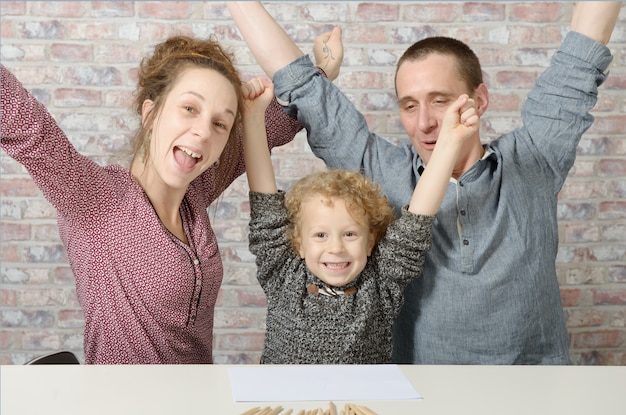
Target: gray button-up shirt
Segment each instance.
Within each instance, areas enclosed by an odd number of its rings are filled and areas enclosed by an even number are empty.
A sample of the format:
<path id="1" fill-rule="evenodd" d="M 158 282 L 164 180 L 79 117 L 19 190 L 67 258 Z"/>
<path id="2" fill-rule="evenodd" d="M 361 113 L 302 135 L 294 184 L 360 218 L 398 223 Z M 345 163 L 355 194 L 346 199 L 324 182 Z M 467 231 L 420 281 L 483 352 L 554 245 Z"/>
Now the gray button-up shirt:
<path id="1" fill-rule="evenodd" d="M 576 147 L 583 133 L 591 126 L 593 119 L 589 112 L 596 102 L 598 86 L 603 82 L 612 57 L 607 47 L 575 32 L 570 32 L 531 92 L 522 109 L 523 126 L 488 144 L 486 155 L 457 180 L 451 180 L 434 226 L 432 250 L 427 255 L 423 275 L 407 287 L 404 307 L 396 323 L 394 339 L 394 360 L 399 363 L 447 364 L 569 364 L 568 340 L 555 268 L 558 241 L 557 222 L 557 196 L 575 159 Z M 398 208 L 409 202 L 423 163 L 408 139 L 395 146 L 369 130 L 365 120 L 345 95 L 319 73 L 306 55 L 277 72 L 273 79 L 278 100 L 306 127 L 311 150 L 329 166 L 362 171 L 380 184 L 393 205 Z"/>

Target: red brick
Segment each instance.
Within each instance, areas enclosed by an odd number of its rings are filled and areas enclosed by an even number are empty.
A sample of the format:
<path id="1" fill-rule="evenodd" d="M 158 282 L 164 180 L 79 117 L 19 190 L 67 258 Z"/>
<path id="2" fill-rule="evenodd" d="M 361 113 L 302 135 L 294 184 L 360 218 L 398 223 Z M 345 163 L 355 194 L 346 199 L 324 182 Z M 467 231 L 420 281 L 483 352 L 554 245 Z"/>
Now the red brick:
<path id="1" fill-rule="evenodd" d="M 34 183 L 32 179 L 28 178 L 9 178 L 3 177 L 0 181 L 0 196 L 5 197 L 21 197 L 36 196 L 40 194 L 40 193 L 37 187 Z"/>
<path id="2" fill-rule="evenodd" d="M 563 5 L 557 2 L 530 2 L 528 3 L 512 3 L 509 7 L 509 11 L 508 18 L 512 21 L 535 22 L 558 22 L 562 16 L 563 10 L 562 11 Z"/>
<path id="3" fill-rule="evenodd" d="M 1 11 L 3 16 L 15 16 L 24 15 L 26 12 L 26 2 L 22 1 L 5 1 L 3 0 L 1 6 Z"/>
<path id="4" fill-rule="evenodd" d="M 595 305 L 619 305 L 623 306 L 626 305 L 626 289 L 616 289 L 611 291 L 607 290 L 594 290 L 593 300 Z"/>
<path id="5" fill-rule="evenodd" d="M 69 62 L 81 62 L 93 60 L 93 49 L 91 45 L 67 44 L 61 44 L 55 43 L 50 46 L 50 57 L 52 61 Z"/>
<path id="6" fill-rule="evenodd" d="M 258 317 L 254 314 L 244 309 L 231 309 L 219 308 L 221 309 L 216 309 L 214 321 L 214 328 L 228 328 L 232 329 L 241 328 L 247 328 L 254 327 Z"/>
<path id="7" fill-rule="evenodd" d="M 30 14 L 37 16 L 43 16 L 48 18 L 55 17 L 63 17 L 67 18 L 84 16 L 88 13 L 89 3 L 87 2 L 63 1 L 54 1 L 46 2 L 40 1 L 40 2 L 31 2 Z"/>
<path id="8" fill-rule="evenodd" d="M 37 289 L 30 289 L 20 290 L 18 293 L 18 303 L 23 307 L 37 307 L 66 305 L 67 301 L 67 294 L 66 290 L 62 288 L 58 289 L 48 289 L 41 288 Z"/>
<path id="9" fill-rule="evenodd" d="M 593 308 L 588 309 L 566 309 L 566 319 L 568 328 L 602 326 L 606 320 L 606 316 L 604 312 L 600 310 Z"/>
<path id="10" fill-rule="evenodd" d="M 448 3 L 420 3 L 408 4 L 401 4 L 402 21 L 408 22 L 409 24 L 417 26 L 427 23 L 440 23 L 453 22 L 459 17 L 462 12 L 457 5 L 452 2 Z"/>
<path id="11" fill-rule="evenodd" d="M 624 335 L 624 331 L 614 330 L 595 330 L 591 331 L 586 331 L 572 334 L 572 346 L 578 348 L 615 348 L 623 345 Z"/>
<path id="12" fill-rule="evenodd" d="M 516 94 L 512 93 L 510 94 L 506 94 L 495 92 L 496 93 L 491 92 L 489 96 L 489 109 L 493 111 L 516 111 L 520 109 L 520 97 Z"/>
<path id="13" fill-rule="evenodd" d="M 172 20 L 189 18 L 192 11 L 192 2 L 182 1 L 170 1 L 166 2 L 158 1 L 144 1 L 135 3 L 138 9 L 138 17 L 143 18 L 148 17 L 152 18 Z"/>
<path id="14" fill-rule="evenodd" d="M 371 21 L 375 22 L 392 21 L 394 22 L 399 20 L 399 15 L 400 7 L 398 4 L 384 3 L 358 3 L 356 11 L 356 21 L 366 22 Z"/>
<path id="15" fill-rule="evenodd" d="M 608 282 L 617 283 L 626 283 L 626 265 L 616 265 L 609 267 L 608 275 Z"/>
<path id="16" fill-rule="evenodd" d="M 82 328 L 84 325 L 84 316 L 82 310 L 78 309 L 76 310 L 60 310 L 58 314 L 58 323 L 60 328 Z"/>
<path id="17" fill-rule="evenodd" d="M 599 206 L 598 218 L 605 220 L 616 219 L 621 219 L 626 217 L 626 202 L 601 202 Z"/>
<path id="18" fill-rule="evenodd" d="M 17 293 L 13 290 L 4 289 L 0 289 L 0 304 L 3 308 L 8 307 L 16 307 L 17 305 Z"/>
<path id="19" fill-rule="evenodd" d="M 101 93 L 98 91 L 83 89 L 73 89 L 61 88 L 54 91 L 54 104 L 58 107 L 80 107 L 91 106 L 96 107 L 101 105 Z"/>
<path id="20" fill-rule="evenodd" d="M 2 242 L 11 241 L 22 241 L 29 240 L 30 236 L 30 225 L 23 223 L 16 223 L 0 222 L 0 235 L 2 235 Z"/>
<path id="21" fill-rule="evenodd" d="M 596 242 L 600 240 L 600 227 L 588 224 L 576 224 L 574 225 L 565 225 L 565 233 L 564 237 L 563 242 L 568 243 L 581 243 Z"/>
<path id="22" fill-rule="evenodd" d="M 134 15 L 134 7 L 135 3 L 127 1 L 92 1 L 91 4 L 92 12 L 93 16 L 104 18 L 113 17 L 130 17 Z"/>
<path id="23" fill-rule="evenodd" d="M 228 333 L 216 332 L 214 335 L 214 344 L 215 348 L 223 350 L 240 351 L 257 351 L 262 349 L 264 340 L 264 332 L 246 332 Z"/>
<path id="24" fill-rule="evenodd" d="M 617 116 L 597 116 L 593 124 L 588 131 L 589 134 L 622 134 L 626 129 L 626 118 L 622 115 Z"/>
<path id="25" fill-rule="evenodd" d="M 34 224 L 33 227 L 33 241 L 54 242 L 60 242 L 60 238 L 57 224 Z"/>
<path id="26" fill-rule="evenodd" d="M 24 332 L 22 336 L 23 347 L 26 349 L 35 350 L 60 350 L 60 343 L 59 334 L 52 332 L 43 332 L 33 331 L 31 332 Z"/>
<path id="27" fill-rule="evenodd" d="M 581 181 L 567 180 L 560 193 L 560 197 L 564 200 L 571 199 L 581 199 L 585 200 L 603 198 L 606 194 L 605 181 Z"/>
<path id="28" fill-rule="evenodd" d="M 346 22 L 350 17 L 349 6 L 344 3 L 338 3 L 340 2 L 333 3 L 319 4 L 316 2 L 309 2 L 300 6 L 300 18 L 296 21 L 306 20 L 317 23 L 330 22 Z M 330 26 L 327 30 L 319 31 L 319 33 L 331 30 Z"/>
<path id="29" fill-rule="evenodd" d="M 223 352 L 215 351 L 213 356 L 215 365 L 216 364 L 259 364 L 260 360 L 260 352 L 225 353 Z"/>
<path id="30" fill-rule="evenodd" d="M 14 331 L 6 330 L 0 330 L 0 350 L 6 350 L 13 347 L 15 342 L 15 340 Z"/>
<path id="31" fill-rule="evenodd" d="M 520 71 L 499 71 L 496 76 L 496 79 L 498 83 L 498 87 L 508 89 L 516 89 L 520 88 L 527 89 L 531 87 L 535 84 L 537 78 L 535 73 L 532 73 Z"/>
<path id="32" fill-rule="evenodd" d="M 599 161 L 599 175 L 604 176 L 617 176 L 621 177 L 626 176 L 626 159 L 604 159 Z"/>
<path id="33" fill-rule="evenodd" d="M 579 305 L 581 295 L 581 291 L 578 289 L 565 289 L 561 288 L 560 291 L 561 299 L 563 307 L 571 307 Z"/>
<path id="34" fill-rule="evenodd" d="M 504 4 L 496 3 L 468 2 L 463 4 L 463 20 L 467 22 L 469 21 L 473 22 L 482 21 L 502 21 L 506 19 L 506 9 Z"/>

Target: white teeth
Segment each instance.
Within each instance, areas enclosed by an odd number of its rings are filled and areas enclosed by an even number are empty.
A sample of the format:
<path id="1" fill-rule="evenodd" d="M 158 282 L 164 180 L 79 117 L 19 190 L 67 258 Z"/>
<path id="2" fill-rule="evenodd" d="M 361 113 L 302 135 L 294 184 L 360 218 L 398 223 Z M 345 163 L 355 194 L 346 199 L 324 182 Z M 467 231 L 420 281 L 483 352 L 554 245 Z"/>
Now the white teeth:
<path id="1" fill-rule="evenodd" d="M 346 262 L 342 263 L 326 263 L 326 267 L 335 269 L 347 267 L 346 266 L 349 264 Z"/>
<path id="2" fill-rule="evenodd" d="M 196 153 L 185 147 L 181 146 L 177 146 L 179 149 L 187 154 L 192 157 L 198 159 L 202 156 L 201 155 Z"/>

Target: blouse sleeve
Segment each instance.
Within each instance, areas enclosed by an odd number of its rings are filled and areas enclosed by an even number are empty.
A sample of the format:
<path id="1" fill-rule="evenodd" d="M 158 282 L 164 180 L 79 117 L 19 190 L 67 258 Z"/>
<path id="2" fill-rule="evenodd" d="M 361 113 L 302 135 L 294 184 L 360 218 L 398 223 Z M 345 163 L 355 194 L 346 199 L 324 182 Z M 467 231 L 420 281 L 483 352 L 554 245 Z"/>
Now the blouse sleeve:
<path id="1" fill-rule="evenodd" d="M 0 64 L 2 89 L 0 94 L 1 126 L 0 146 L 6 153 L 24 166 L 46 198 L 65 217 L 83 213 L 87 209 L 97 208 L 101 201 L 112 197 L 102 185 L 107 182 L 101 177 L 106 174 L 103 168 L 86 157 L 78 153 L 42 103 L 29 93 L 10 71 Z"/>
<path id="2" fill-rule="evenodd" d="M 287 114 L 274 98 L 269 104 L 265 114 L 265 122 L 269 149 L 291 142 L 299 131 L 303 129 L 295 117 Z M 211 203 L 236 179 L 245 172 L 245 166 L 243 154 L 243 130 L 240 122 L 236 128 L 236 138 L 238 141 L 238 148 L 242 150 L 235 154 L 232 159 L 224 161 L 232 164 L 236 167 L 231 170 L 231 175 L 218 184 L 215 179 L 215 172 L 210 169 L 201 176 L 202 183 L 209 197 L 208 203 Z"/>

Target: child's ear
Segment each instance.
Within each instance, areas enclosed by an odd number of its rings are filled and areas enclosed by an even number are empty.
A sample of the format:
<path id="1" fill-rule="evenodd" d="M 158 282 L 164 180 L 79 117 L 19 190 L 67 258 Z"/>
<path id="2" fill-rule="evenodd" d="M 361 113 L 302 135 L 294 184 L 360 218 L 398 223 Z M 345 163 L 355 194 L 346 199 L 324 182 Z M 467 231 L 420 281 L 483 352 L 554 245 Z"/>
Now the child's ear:
<path id="1" fill-rule="evenodd" d="M 296 250 L 301 258 L 304 259 L 305 257 L 305 253 L 300 240 L 299 238 L 298 238 L 294 240 L 294 243 Z"/>
<path id="2" fill-rule="evenodd" d="M 376 240 L 376 236 L 374 232 L 370 231 L 368 245 L 367 255 L 368 257 L 372 255 L 371 254 L 375 245 Z"/>

